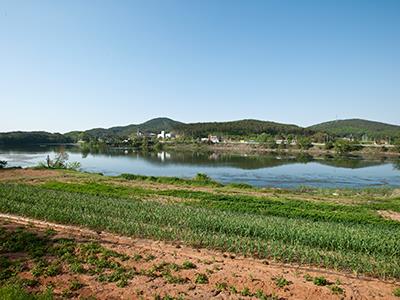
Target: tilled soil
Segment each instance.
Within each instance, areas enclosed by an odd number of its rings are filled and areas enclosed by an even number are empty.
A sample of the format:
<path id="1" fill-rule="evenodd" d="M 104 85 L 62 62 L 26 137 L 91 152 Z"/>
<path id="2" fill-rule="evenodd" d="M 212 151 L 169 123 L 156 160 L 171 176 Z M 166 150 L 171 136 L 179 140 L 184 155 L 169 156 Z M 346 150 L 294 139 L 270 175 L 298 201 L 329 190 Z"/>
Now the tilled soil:
<path id="1" fill-rule="evenodd" d="M 97 299 L 161 299 L 168 296 L 180 299 L 343 299 L 400 299 L 393 295 L 393 291 L 400 286 L 400 282 L 361 277 L 354 275 L 310 267 L 279 264 L 271 261 L 240 257 L 233 254 L 187 247 L 179 243 L 168 243 L 157 241 L 124 237 L 102 232 L 97 232 L 77 227 L 61 225 L 3 214 L 0 218 L 0 226 L 9 232 L 21 226 L 42 236 L 51 228 L 56 232 L 50 238 L 56 240 L 62 238 L 72 239 L 78 244 L 95 242 L 108 249 L 125 255 L 126 259 L 121 264 L 128 269 L 137 270 L 124 287 L 118 287 L 116 283 L 100 281 L 98 275 L 85 273 L 81 274 L 71 273 L 65 265 L 59 274 L 52 276 L 37 276 L 40 285 L 29 289 L 34 292 L 51 285 L 57 298 L 67 297 L 78 299 L 93 297 Z M 28 267 L 18 275 L 23 278 L 33 279 L 32 271 Z M 67 293 L 72 281 L 79 281 L 82 286 Z M 24 253 L 6 253 L 12 259 L 24 257 Z M 189 262 L 192 264 L 191 268 L 182 267 Z M 172 267 L 167 273 L 166 266 Z"/>

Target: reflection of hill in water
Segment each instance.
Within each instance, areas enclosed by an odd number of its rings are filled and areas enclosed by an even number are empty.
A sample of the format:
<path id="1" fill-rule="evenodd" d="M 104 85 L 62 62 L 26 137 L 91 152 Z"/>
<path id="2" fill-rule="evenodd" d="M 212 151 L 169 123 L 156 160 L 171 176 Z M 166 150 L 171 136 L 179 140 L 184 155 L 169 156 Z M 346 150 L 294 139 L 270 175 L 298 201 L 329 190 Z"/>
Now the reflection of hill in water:
<path id="1" fill-rule="evenodd" d="M 15 153 L 43 153 L 51 151 L 58 152 L 62 147 L 70 153 L 81 154 L 83 158 L 90 154 L 94 156 L 129 157 L 133 159 L 140 158 L 152 164 L 161 166 L 164 165 L 203 166 L 210 167 L 220 167 L 222 166 L 243 169 L 254 169 L 269 168 L 293 164 L 314 162 L 328 166 L 342 168 L 356 169 L 380 165 L 386 163 L 391 162 L 395 168 L 400 170 L 400 160 L 391 161 L 384 159 L 378 160 L 364 159 L 360 157 L 336 157 L 332 156 L 320 157 L 313 157 L 307 154 L 294 155 L 282 154 L 280 155 L 271 153 L 258 155 L 243 155 L 223 153 L 172 151 L 157 153 L 153 152 L 143 153 L 122 149 L 106 149 L 95 151 L 82 153 L 81 149 L 70 145 L 62 146 L 58 145 L 50 146 L 34 146 L 14 148 L 2 148 L 3 151 L 11 151 Z"/>
<path id="2" fill-rule="evenodd" d="M 275 167 L 296 162 L 294 158 L 287 157 L 283 158 L 278 158 L 275 156 L 247 156 L 219 154 L 213 154 L 195 153 L 191 154 L 185 153 L 170 153 L 170 159 L 162 161 L 156 156 L 143 156 L 144 159 L 152 163 L 161 164 L 179 164 L 186 165 L 219 166 L 233 167 L 243 169 L 254 169 L 271 167 Z"/>
<path id="3" fill-rule="evenodd" d="M 254 155 L 237 155 L 195 152 L 191 153 L 183 152 L 168 152 L 168 155 L 158 153 L 152 153 L 140 154 L 140 157 L 150 163 L 160 165 L 176 164 L 185 165 L 218 166 L 223 166 L 244 169 L 255 169 L 276 167 L 285 165 L 303 163 L 315 162 L 324 165 L 334 167 L 354 169 L 362 168 L 380 165 L 386 163 L 386 160 L 368 160 L 357 157 L 333 157 L 319 158 L 317 159 L 309 155 L 278 155 L 274 154 Z M 127 154 L 132 155 L 136 157 L 139 153 Z"/>
<path id="4" fill-rule="evenodd" d="M 64 149 L 68 151 L 69 152 L 76 152 L 74 153 L 80 152 L 79 147 L 76 146 L 72 144 L 68 144 L 64 145 L 38 145 L 20 146 L 16 145 L 16 146 L 12 145 L 14 146 L 1 145 L 0 150 L 3 152 L 24 153 L 43 153 L 52 151 L 57 152 L 61 150 L 59 149 Z"/>
<path id="5" fill-rule="evenodd" d="M 334 167 L 345 168 L 356 169 L 375 166 L 381 165 L 388 162 L 389 161 L 383 160 L 367 160 L 360 158 L 351 158 L 353 159 L 345 158 L 336 158 L 334 159 L 330 159 L 318 160 L 318 163 Z"/>

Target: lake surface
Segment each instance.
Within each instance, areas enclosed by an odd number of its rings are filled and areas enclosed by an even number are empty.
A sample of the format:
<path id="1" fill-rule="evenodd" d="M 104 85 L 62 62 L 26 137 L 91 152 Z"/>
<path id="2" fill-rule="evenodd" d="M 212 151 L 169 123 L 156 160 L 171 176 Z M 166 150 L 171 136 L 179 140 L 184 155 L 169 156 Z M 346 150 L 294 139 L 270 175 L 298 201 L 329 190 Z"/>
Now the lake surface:
<path id="1" fill-rule="evenodd" d="M 382 186 L 400 186 L 400 160 L 351 158 L 337 158 L 333 157 L 315 158 L 306 155 L 294 156 L 272 154 L 254 155 L 225 154 L 209 152 L 187 152 L 171 151 L 154 153 L 140 153 L 132 150 L 116 149 L 108 150 L 102 153 L 83 153 L 76 147 L 66 146 L 62 148 L 69 154 L 69 161 L 80 161 L 82 171 L 101 173 L 105 175 L 117 175 L 124 173 L 159 176 L 175 176 L 185 178 L 193 177 L 198 173 L 204 173 L 216 180 L 223 183 L 240 182 L 262 187 L 276 187 L 291 188 L 301 186 L 326 187 L 340 187 L 344 188 Z M 37 146 L 35 147 L 13 148 L 0 148 L 0 160 L 8 160 L 8 166 L 34 166 L 46 159 L 47 155 L 53 158 L 61 146 Z"/>

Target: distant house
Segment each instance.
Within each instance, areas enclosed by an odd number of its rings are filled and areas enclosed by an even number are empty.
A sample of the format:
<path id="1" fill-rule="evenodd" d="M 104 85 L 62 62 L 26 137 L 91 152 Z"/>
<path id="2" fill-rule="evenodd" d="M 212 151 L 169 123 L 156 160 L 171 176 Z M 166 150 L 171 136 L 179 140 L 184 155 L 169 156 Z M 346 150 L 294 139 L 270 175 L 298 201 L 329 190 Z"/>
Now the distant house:
<path id="1" fill-rule="evenodd" d="M 354 141 L 354 137 L 351 135 L 348 137 L 343 137 L 342 140 L 349 141 L 349 142 L 353 142 Z"/>
<path id="2" fill-rule="evenodd" d="M 294 146 L 297 145 L 297 141 L 296 140 L 292 140 L 290 141 L 286 139 L 279 139 L 275 140 L 275 143 L 278 145 L 290 145 Z"/>
<path id="3" fill-rule="evenodd" d="M 209 142 L 216 144 L 216 143 L 220 143 L 220 139 L 216 136 L 214 136 L 210 135 L 208 138 Z"/>
<path id="4" fill-rule="evenodd" d="M 217 136 L 210 135 L 206 138 L 201 138 L 200 140 L 201 142 L 210 143 L 216 144 L 221 142 L 221 139 Z"/>
<path id="5" fill-rule="evenodd" d="M 165 131 L 161 131 L 161 133 L 159 134 L 157 134 L 157 138 L 162 139 L 168 139 L 173 138 L 176 136 L 172 133 L 166 133 Z"/>
<path id="6" fill-rule="evenodd" d="M 390 144 L 389 141 L 388 141 L 384 139 L 377 139 L 379 140 L 374 140 L 374 145 L 388 145 Z"/>
<path id="7" fill-rule="evenodd" d="M 165 139 L 166 136 L 165 131 L 161 131 L 161 133 L 159 134 L 157 134 L 157 138 Z"/>

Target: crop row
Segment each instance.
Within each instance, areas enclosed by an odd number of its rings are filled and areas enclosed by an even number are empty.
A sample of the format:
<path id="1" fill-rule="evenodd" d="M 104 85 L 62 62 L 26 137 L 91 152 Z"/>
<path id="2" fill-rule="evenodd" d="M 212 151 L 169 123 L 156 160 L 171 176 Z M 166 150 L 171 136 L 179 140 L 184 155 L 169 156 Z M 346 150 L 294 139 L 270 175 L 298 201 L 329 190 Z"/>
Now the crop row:
<path id="1" fill-rule="evenodd" d="M 248 213 L 258 215 L 269 215 L 311 220 L 316 221 L 328 221 L 355 224 L 384 224 L 390 227 L 394 227 L 400 230 L 400 223 L 382 218 L 376 211 L 380 209 L 389 209 L 396 205 L 400 207 L 400 199 L 389 199 L 376 201 L 373 203 L 369 203 L 353 205 L 348 205 L 318 201 L 314 202 L 294 199 L 289 199 L 282 196 L 273 198 L 264 196 L 258 197 L 247 195 L 234 195 L 230 194 L 180 189 L 168 189 L 163 190 L 138 187 L 120 186 L 100 182 L 77 183 L 48 182 L 42 185 L 49 189 L 115 197 L 146 197 L 169 196 L 185 200 L 187 205 L 242 213 Z"/>
<path id="2" fill-rule="evenodd" d="M 104 230 L 130 236 L 143 237 L 164 240 L 179 240 L 194 246 L 205 247 L 255 256 L 261 258 L 271 258 L 279 261 L 305 263 L 368 274 L 375 276 L 400 278 L 400 232 L 397 227 L 386 224 L 349 224 L 345 222 L 311 220 L 278 216 L 252 214 L 247 212 L 217 210 L 205 207 L 194 207 L 176 203 L 163 203 L 140 200 L 140 195 L 132 195 L 128 198 L 58 190 L 52 190 L 42 187 L 8 184 L 0 184 L 0 211 L 51 221 L 84 226 L 98 230 Z"/>

